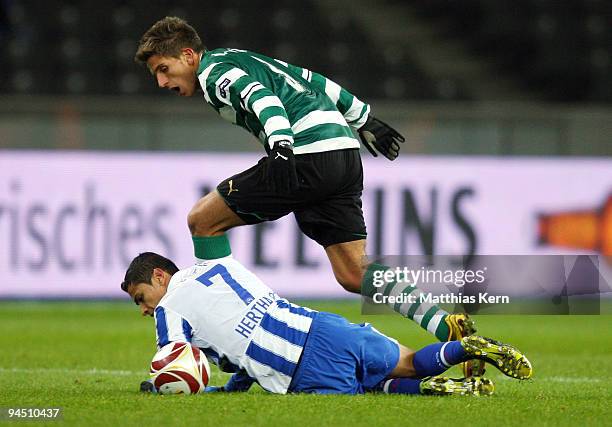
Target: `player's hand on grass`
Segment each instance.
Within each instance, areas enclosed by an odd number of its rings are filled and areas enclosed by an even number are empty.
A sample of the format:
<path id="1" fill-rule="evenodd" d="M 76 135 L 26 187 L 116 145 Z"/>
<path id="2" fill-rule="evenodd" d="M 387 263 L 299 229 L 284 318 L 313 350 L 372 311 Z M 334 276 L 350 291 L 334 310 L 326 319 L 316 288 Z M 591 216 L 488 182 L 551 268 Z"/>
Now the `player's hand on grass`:
<path id="1" fill-rule="evenodd" d="M 292 145 L 289 141 L 282 140 L 274 143 L 273 147 L 270 152 L 266 160 L 265 173 L 265 183 L 267 187 L 273 191 L 281 193 L 289 193 L 296 190 L 298 186 L 298 180 L 296 168 L 295 158 Z"/>
<path id="2" fill-rule="evenodd" d="M 228 381 L 223 388 L 225 392 L 244 392 L 248 391 L 255 381 L 253 378 L 251 378 L 245 370 L 240 370 L 233 375 Z"/>
<path id="3" fill-rule="evenodd" d="M 223 386 L 220 387 L 216 386 L 206 386 L 203 392 L 206 393 L 210 393 L 225 392 L 225 390 Z"/>
<path id="4" fill-rule="evenodd" d="M 368 150 L 374 157 L 378 157 L 377 151 L 390 160 L 395 160 L 398 156 L 400 147 L 399 142 L 403 143 L 406 139 L 394 129 L 385 123 L 369 114 L 369 116 L 366 122 L 358 131 L 361 141 Z"/>
<path id="5" fill-rule="evenodd" d="M 142 381 L 140 385 L 140 392 L 145 393 L 150 393 L 154 394 L 158 393 L 151 379 L 148 380 Z"/>
<path id="6" fill-rule="evenodd" d="M 148 393 L 157 394 L 157 391 L 151 380 L 146 380 L 141 382 L 140 387 L 140 392 L 144 393 Z M 206 393 L 224 392 L 226 391 L 223 386 L 219 387 L 215 386 L 208 386 L 201 392 Z"/>

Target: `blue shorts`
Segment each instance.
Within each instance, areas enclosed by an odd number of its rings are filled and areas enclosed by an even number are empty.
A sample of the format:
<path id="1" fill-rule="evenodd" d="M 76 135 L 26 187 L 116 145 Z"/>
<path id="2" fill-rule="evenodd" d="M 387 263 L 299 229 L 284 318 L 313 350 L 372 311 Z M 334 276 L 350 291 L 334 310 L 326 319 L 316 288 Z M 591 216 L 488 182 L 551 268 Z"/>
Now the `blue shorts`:
<path id="1" fill-rule="evenodd" d="M 341 316 L 329 313 L 320 312 L 314 319 L 299 363 L 288 391 L 296 393 L 298 392 L 324 394 L 361 394 L 372 389 L 393 371 L 399 361 L 399 347 L 397 342 L 382 334 L 368 324 L 353 324 Z"/>

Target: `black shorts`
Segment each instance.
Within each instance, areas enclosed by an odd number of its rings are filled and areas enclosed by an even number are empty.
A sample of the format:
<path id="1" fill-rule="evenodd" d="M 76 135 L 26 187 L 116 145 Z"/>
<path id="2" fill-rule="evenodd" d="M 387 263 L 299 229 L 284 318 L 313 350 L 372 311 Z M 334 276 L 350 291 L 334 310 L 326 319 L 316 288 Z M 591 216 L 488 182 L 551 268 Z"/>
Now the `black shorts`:
<path id="1" fill-rule="evenodd" d="M 254 166 L 221 182 L 216 188 L 231 209 L 247 224 L 255 224 L 266 221 L 272 221 L 293 212 L 301 231 L 324 247 L 343 242 L 366 239 L 366 228 L 362 208 L 361 198 L 363 187 L 363 171 L 359 152 L 356 148 L 329 152 L 306 154 L 296 156 L 296 166 L 299 182 L 299 189 L 290 194 L 279 194 L 268 190 L 264 184 L 263 158 Z"/>

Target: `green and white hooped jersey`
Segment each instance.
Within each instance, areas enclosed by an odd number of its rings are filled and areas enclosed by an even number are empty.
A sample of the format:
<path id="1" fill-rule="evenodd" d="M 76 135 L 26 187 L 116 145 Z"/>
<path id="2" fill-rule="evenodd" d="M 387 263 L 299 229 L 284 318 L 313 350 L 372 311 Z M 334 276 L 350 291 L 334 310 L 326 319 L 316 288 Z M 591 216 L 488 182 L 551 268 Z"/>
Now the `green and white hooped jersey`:
<path id="1" fill-rule="evenodd" d="M 292 143 L 296 155 L 360 147 L 351 129 L 361 127 L 367 119 L 370 107 L 332 81 L 317 73 L 259 54 L 244 50 L 219 48 L 204 53 L 197 73 L 206 101 L 225 119 L 245 129 L 258 138 L 265 147 L 271 148 L 277 140 L 287 140 Z"/>

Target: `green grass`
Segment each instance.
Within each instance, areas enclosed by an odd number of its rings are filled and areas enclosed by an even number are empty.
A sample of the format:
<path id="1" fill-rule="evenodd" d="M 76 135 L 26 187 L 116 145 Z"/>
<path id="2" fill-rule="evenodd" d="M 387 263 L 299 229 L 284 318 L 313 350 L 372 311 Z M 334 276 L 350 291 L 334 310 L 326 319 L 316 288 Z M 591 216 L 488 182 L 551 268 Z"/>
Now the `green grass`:
<path id="1" fill-rule="evenodd" d="M 213 426 L 298 425 L 348 425 L 352 426 L 433 425 L 461 426 L 466 425 L 602 425 L 610 423 L 612 390 L 612 337 L 610 316 L 482 316 L 476 318 L 481 333 L 514 344 L 526 353 L 534 365 L 534 380 L 522 382 L 507 379 L 491 368 L 488 375 L 496 382 L 496 394 L 491 397 L 436 397 L 371 395 L 359 396 L 271 395 L 255 387 L 249 393 L 190 396 L 165 396 L 141 395 L 136 391 L 141 380 L 147 377 L 148 364 L 155 351 L 153 319 L 140 317 L 135 306 L 127 302 L 0 302 L 0 407 L 63 407 L 63 424 L 88 425 L 209 425 Z M 309 302 L 312 308 L 336 312 L 356 322 L 367 321 L 412 349 L 433 341 L 431 337 L 410 322 L 397 316 L 361 316 L 358 302 Z M 222 385 L 228 377 L 214 369 L 211 384 Z"/>

